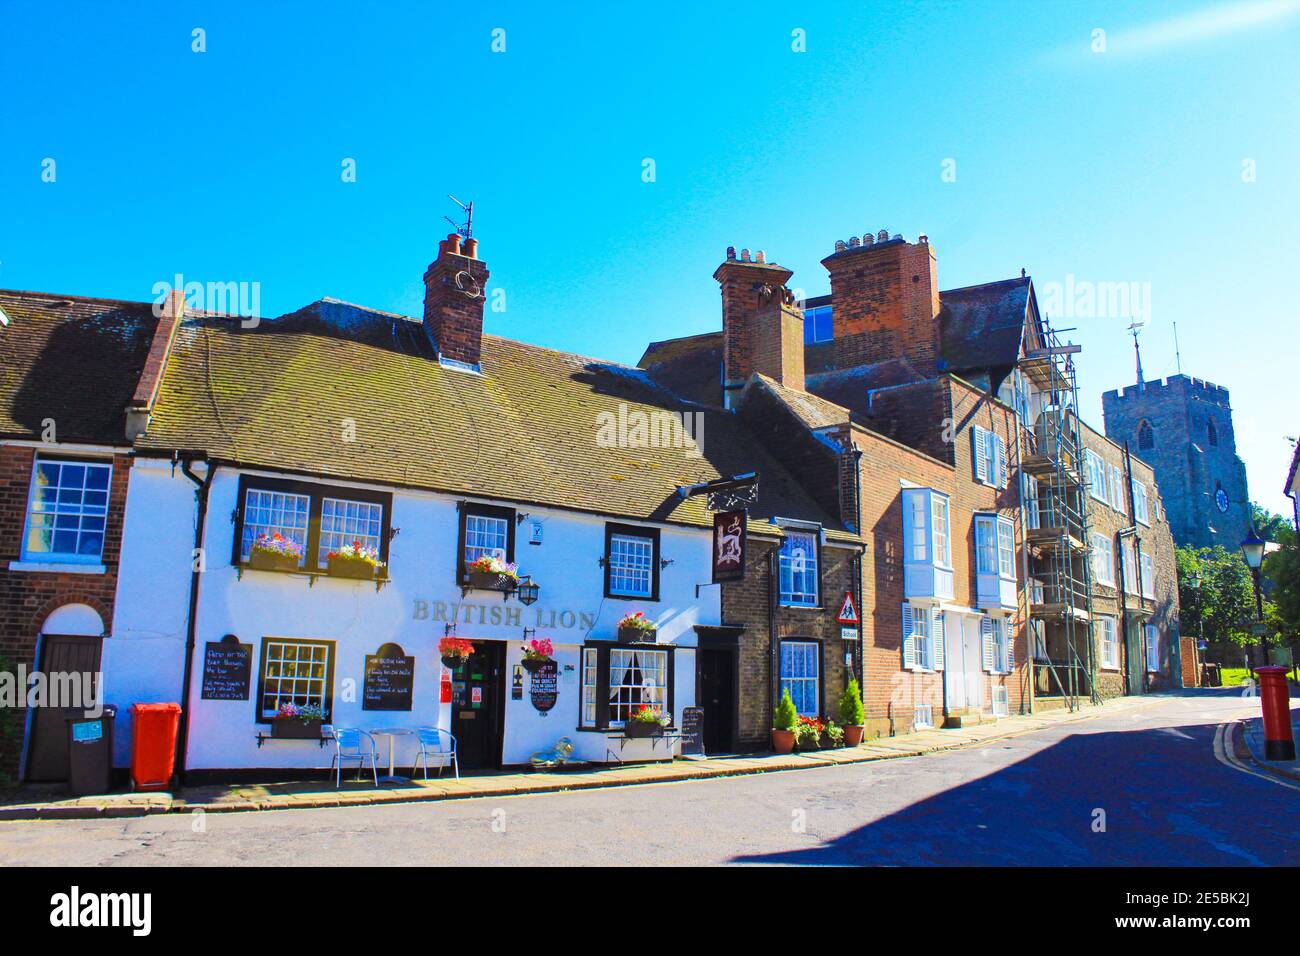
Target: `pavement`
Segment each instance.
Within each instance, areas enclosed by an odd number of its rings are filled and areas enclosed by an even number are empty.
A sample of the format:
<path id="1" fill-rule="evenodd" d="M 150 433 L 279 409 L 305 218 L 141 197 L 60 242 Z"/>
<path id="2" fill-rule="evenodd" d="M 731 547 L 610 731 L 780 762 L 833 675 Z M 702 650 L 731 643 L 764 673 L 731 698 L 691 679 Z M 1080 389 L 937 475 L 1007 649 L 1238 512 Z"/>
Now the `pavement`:
<path id="1" fill-rule="evenodd" d="M 1285 761 L 1268 760 L 1265 756 L 1265 746 L 1262 715 L 1242 720 L 1236 727 L 1232 738 L 1239 756 L 1246 758 L 1256 767 L 1268 773 L 1284 778 L 1300 782 L 1300 761 L 1295 760 Z M 1294 740 L 1300 740 L 1300 701 L 1293 696 L 1292 701 L 1292 731 Z"/>
<path id="2" fill-rule="evenodd" d="M 340 865 L 826 865 L 1271 866 L 1300 864 L 1300 837 L 1292 826 L 1300 785 L 1263 773 L 1229 744 L 1229 731 L 1259 713 L 1259 702 L 1226 690 L 1174 693 L 1107 705 L 1077 716 L 1043 715 L 1017 725 L 1002 720 L 984 740 L 863 760 L 805 762 L 806 772 L 739 772 L 730 776 L 608 788 L 287 810 L 274 813 L 155 813 L 144 817 L 18 821 L 0 825 L 0 866 L 278 865 L 300 867 Z M 973 739 L 982 727 L 958 732 Z"/>
<path id="3" fill-rule="evenodd" d="M 457 780 L 450 775 L 375 788 L 370 780 L 357 781 L 355 769 L 345 771 L 341 789 L 320 780 L 188 787 L 181 792 L 123 793 L 63 799 L 55 791 L 28 788 L 0 797 L 0 820 L 126 818 L 160 813 L 225 812 L 374 805 L 421 801 L 503 796 L 673 782 L 828 767 L 914 756 L 983 744 L 1065 723 L 1152 706 L 1163 699 L 1157 695 L 1115 698 L 1098 707 L 1085 705 L 1076 711 L 1060 710 L 996 719 L 970 727 L 926 731 L 869 741 L 855 748 L 836 748 L 788 755 L 760 754 L 607 766 L 603 765 L 556 771 L 518 771 L 466 775 Z"/>

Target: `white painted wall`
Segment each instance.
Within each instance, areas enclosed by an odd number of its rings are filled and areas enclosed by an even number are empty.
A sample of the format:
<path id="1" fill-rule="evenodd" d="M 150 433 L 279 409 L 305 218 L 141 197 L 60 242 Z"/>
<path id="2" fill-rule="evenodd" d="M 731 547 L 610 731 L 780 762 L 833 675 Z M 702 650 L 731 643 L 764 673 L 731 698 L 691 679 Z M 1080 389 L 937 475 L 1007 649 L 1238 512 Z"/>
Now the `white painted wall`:
<path id="1" fill-rule="evenodd" d="M 603 599 L 604 517 L 521 505 L 528 518 L 517 528 L 516 561 L 541 587 L 539 602 L 529 608 L 493 592 L 473 591 L 463 598 L 454 583 L 458 528 L 457 498 L 425 492 L 394 492 L 392 526 L 402 529 L 390 544 L 390 583 L 377 593 L 373 584 L 319 577 L 312 587 L 306 577 L 246 570 L 240 579 L 231 563 L 239 474 L 223 467 L 211 487 L 192 680 L 189 767 L 193 769 L 327 767 L 331 753 L 310 742 L 269 741 L 259 751 L 254 737 L 269 726 L 256 722 L 256 701 L 201 701 L 200 696 L 204 645 L 231 632 L 253 647 L 255 671 L 264 636 L 335 640 L 334 723 L 339 726 L 450 726 L 450 706 L 438 703 L 442 668 L 436 651 L 447 621 L 455 617 L 459 638 L 508 641 L 504 763 L 521 763 L 565 735 L 573 739 L 582 758 L 602 761 L 607 745 L 603 735 L 578 732 L 580 697 L 579 647 L 584 639 L 614 639 L 616 621 L 630 610 L 642 610 L 659 624 L 659 641 L 693 649 L 696 624 L 720 624 L 719 588 L 694 589 L 710 579 L 710 531 L 661 525 L 661 557 L 675 562 L 660 572 L 660 602 Z M 194 518 L 194 485 L 168 465 L 141 460 L 132 470 L 113 634 L 105 643 L 107 700 L 124 709 L 133 701 L 179 700 Z M 394 641 L 416 659 L 413 711 L 399 713 L 361 709 L 364 656 Z M 559 667 L 559 700 L 547 715 L 538 714 L 529 701 L 527 674 L 523 701 L 509 700 L 509 674 L 520 658 L 524 626 L 555 642 Z M 694 702 L 694 652 L 677 651 L 674 718 Z M 118 764 L 129 762 L 129 724 L 119 719 Z M 415 748 L 412 738 L 397 739 L 397 764 L 410 765 Z M 528 544 L 533 521 L 543 521 L 543 544 Z M 639 742 L 626 748 L 623 759 L 638 759 Z M 249 696 L 256 697 L 256 673 Z"/>

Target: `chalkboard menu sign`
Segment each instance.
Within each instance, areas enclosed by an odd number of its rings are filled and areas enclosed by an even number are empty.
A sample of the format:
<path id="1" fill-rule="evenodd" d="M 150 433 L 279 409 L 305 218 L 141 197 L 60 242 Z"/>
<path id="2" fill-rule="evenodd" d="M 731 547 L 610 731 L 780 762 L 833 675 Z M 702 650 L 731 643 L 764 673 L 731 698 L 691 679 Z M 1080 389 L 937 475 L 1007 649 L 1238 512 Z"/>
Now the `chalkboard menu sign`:
<path id="1" fill-rule="evenodd" d="M 530 698 L 532 705 L 543 715 L 554 707 L 558 697 L 557 666 L 555 660 L 549 660 L 531 675 Z"/>
<path id="2" fill-rule="evenodd" d="M 364 684 L 362 702 L 362 710 L 389 711 L 411 711 L 413 704 L 414 656 L 406 656 L 401 646 L 394 643 L 387 643 L 380 647 L 376 654 L 365 656 Z"/>
<path id="3" fill-rule="evenodd" d="M 206 643 L 203 667 L 201 696 L 202 700 L 219 700 L 236 701 L 249 699 L 252 668 L 252 645 L 240 643 L 237 637 L 232 634 L 226 636 L 220 641 Z"/>
<path id="4" fill-rule="evenodd" d="M 703 707 L 684 707 L 683 712 L 681 730 L 681 752 L 683 756 L 693 755 L 704 756 L 704 723 L 705 713 Z"/>

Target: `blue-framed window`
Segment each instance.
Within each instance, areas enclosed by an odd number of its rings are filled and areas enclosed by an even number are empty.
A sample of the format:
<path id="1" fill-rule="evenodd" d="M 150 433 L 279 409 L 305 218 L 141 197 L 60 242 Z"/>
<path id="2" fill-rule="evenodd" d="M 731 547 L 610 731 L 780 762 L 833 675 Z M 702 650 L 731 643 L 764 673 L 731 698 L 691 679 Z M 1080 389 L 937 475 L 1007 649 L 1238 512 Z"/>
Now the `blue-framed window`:
<path id="1" fill-rule="evenodd" d="M 818 607 L 818 534 L 810 532 L 787 530 L 779 554 L 780 604 L 789 606 Z"/>
<path id="2" fill-rule="evenodd" d="M 804 338 L 805 344 L 813 344 L 832 341 L 833 334 L 832 305 L 826 305 L 804 309 Z"/>
<path id="3" fill-rule="evenodd" d="M 781 689 L 783 693 L 788 690 L 799 715 L 813 717 L 820 716 L 820 644 L 810 641 L 787 640 L 780 643 L 780 659 Z"/>

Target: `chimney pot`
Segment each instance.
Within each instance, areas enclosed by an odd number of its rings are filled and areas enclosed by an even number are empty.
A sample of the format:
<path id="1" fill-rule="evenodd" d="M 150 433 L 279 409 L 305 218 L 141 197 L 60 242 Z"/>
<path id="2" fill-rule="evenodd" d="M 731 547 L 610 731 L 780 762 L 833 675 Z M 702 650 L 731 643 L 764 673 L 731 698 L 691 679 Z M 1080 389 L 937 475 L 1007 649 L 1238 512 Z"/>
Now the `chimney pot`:
<path id="1" fill-rule="evenodd" d="M 846 243 L 842 240 L 836 240 L 834 247 L 834 252 L 840 252 L 844 251 L 848 248 Z"/>
<path id="2" fill-rule="evenodd" d="M 734 246 L 728 246 L 726 250 L 726 260 L 731 261 L 736 259 L 736 250 Z"/>
<path id="3" fill-rule="evenodd" d="M 862 245 L 866 246 L 870 246 L 874 244 L 874 236 L 870 233 L 865 233 L 862 238 Z"/>
<path id="4" fill-rule="evenodd" d="M 922 245 L 928 245 L 928 236 L 924 234 L 920 234 L 918 238 L 918 243 Z"/>
<path id="5" fill-rule="evenodd" d="M 468 238 L 464 240 L 463 249 L 463 254 L 470 259 L 477 259 L 477 254 L 478 240 L 474 238 Z"/>
<path id="6" fill-rule="evenodd" d="M 447 241 L 447 251 L 452 254 L 461 255 L 461 237 L 459 233 L 448 234 Z"/>
<path id="7" fill-rule="evenodd" d="M 852 236 L 848 243 L 848 248 L 859 248 L 859 240 L 856 236 Z"/>
<path id="8" fill-rule="evenodd" d="M 750 262 L 750 250 L 747 248 L 742 248 L 740 255 L 742 262 Z"/>
<path id="9" fill-rule="evenodd" d="M 755 255 L 755 262 L 763 265 L 766 261 L 765 256 L 765 252 L 762 250 L 758 250 Z"/>
<path id="10" fill-rule="evenodd" d="M 882 242 L 887 242 L 889 239 L 889 233 L 887 229 L 881 229 L 877 235 L 877 241 Z"/>

